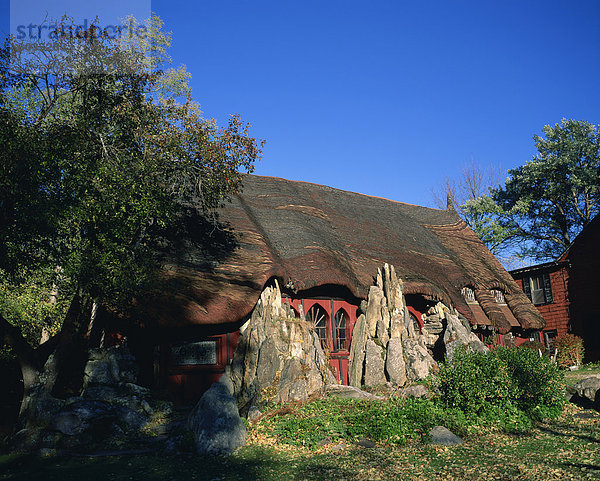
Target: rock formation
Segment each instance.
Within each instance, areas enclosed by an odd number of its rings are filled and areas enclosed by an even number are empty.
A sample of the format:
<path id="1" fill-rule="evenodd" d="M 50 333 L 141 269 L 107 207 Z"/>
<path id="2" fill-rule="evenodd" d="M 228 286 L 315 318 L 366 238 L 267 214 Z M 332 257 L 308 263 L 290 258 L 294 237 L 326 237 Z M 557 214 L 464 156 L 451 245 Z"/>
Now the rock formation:
<path id="1" fill-rule="evenodd" d="M 358 387 L 364 386 L 371 387 L 389 382 L 396 386 L 425 379 L 437 365 L 433 353 L 441 347 L 441 352 L 437 354 L 440 361 L 445 356 L 450 361 L 458 345 L 465 345 L 469 349 L 479 351 L 488 350 L 485 346 L 471 331 L 469 327 L 460 321 L 458 314 L 440 302 L 431 305 L 424 317 L 422 329 L 414 322 L 406 306 L 402 289 L 402 282 L 397 277 L 394 267 L 385 264 L 383 269 L 378 270 L 376 284 L 370 288 L 367 301 L 361 305 L 362 313 L 355 323 L 350 350 L 349 384 Z"/>
<path id="2" fill-rule="evenodd" d="M 230 374 L 240 412 L 245 416 L 252 407 L 259 409 L 268 401 L 278 402 L 303 400 L 322 390 L 324 385 L 335 383 L 335 378 L 330 370 L 318 336 L 309 324 L 302 318 L 296 318 L 290 307 L 281 301 L 281 292 L 277 283 L 271 287 L 267 287 L 262 293 L 255 308 L 246 324 L 240 329 L 241 336 L 230 367 Z"/>
<path id="3" fill-rule="evenodd" d="M 592 375 L 580 380 L 573 386 L 568 386 L 568 391 L 573 396 L 570 400 L 576 403 L 598 407 L 600 406 L 600 375 Z"/>

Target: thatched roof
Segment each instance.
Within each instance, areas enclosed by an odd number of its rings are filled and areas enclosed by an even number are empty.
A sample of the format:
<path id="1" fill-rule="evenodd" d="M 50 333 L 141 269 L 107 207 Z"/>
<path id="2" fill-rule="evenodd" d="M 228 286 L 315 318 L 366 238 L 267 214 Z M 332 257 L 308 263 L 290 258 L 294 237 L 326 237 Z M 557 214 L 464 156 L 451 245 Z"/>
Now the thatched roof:
<path id="1" fill-rule="evenodd" d="M 379 267 L 386 263 L 394 265 L 398 276 L 403 280 L 406 294 L 420 293 L 454 306 L 472 323 L 495 324 L 501 332 L 507 332 L 514 323 L 510 310 L 523 328 L 542 328 L 544 321 L 507 272 L 467 225 L 451 210 L 441 210 L 406 204 L 309 183 L 249 175 L 244 178 L 243 192 L 218 213 L 220 220 L 230 226 L 237 240 L 237 247 L 213 265 L 174 262 L 167 274 L 180 285 L 177 295 L 162 299 L 158 306 L 154 305 L 152 315 L 160 325 L 218 324 L 238 321 L 252 310 L 266 282 L 274 276 L 295 291 L 326 285 L 345 286 L 356 298 L 365 298 Z M 463 286 L 472 286 L 485 315 L 471 309 L 460 294 Z M 499 309 L 488 291 L 494 288 L 504 291 L 510 311 Z"/>

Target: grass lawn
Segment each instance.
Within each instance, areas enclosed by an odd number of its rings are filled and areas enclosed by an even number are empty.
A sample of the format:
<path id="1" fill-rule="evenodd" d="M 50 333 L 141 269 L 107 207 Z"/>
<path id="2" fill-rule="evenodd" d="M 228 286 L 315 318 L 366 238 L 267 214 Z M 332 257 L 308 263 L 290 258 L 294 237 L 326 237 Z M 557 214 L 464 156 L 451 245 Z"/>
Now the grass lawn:
<path id="1" fill-rule="evenodd" d="M 565 378 L 568 385 L 577 383 L 578 381 L 587 377 L 592 376 L 600 375 L 600 364 L 596 363 L 581 366 L 580 369 L 573 371 L 565 371 Z"/>
<path id="2" fill-rule="evenodd" d="M 568 405 L 560 419 L 539 425 L 527 434 L 513 435 L 488 431 L 470 436 L 463 445 L 450 447 L 432 446 L 415 441 L 401 447 L 381 444 L 372 449 L 351 445 L 344 447 L 332 443 L 312 450 L 299 446 L 284 445 L 256 430 L 250 430 L 249 443 L 230 457 L 202 459 L 194 456 L 134 455 L 129 456 L 50 458 L 22 456 L 0 456 L 0 480 L 103 480 L 220 480 L 430 480 L 600 480 L 600 415 L 592 411 L 583 411 L 573 405 Z"/>

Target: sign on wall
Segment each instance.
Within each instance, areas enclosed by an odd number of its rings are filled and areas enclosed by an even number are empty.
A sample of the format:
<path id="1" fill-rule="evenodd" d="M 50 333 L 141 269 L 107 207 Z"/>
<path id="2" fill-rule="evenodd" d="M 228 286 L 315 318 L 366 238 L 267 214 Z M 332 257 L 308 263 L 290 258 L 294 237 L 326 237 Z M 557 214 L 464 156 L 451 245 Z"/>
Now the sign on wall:
<path id="1" fill-rule="evenodd" d="M 204 341 L 193 342 L 171 347 L 171 365 L 204 365 L 217 364 L 217 340 L 206 340 Z"/>

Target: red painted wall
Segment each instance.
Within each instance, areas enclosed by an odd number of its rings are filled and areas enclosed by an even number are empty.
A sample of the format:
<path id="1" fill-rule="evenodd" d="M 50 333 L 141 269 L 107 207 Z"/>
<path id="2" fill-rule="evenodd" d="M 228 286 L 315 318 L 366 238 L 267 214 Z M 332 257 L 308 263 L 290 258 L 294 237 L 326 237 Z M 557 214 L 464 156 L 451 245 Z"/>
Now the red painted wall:
<path id="1" fill-rule="evenodd" d="M 570 325 L 570 318 L 569 307 L 570 303 L 567 289 L 568 287 L 569 274 L 566 266 L 564 265 L 549 272 L 553 296 L 553 302 L 548 304 L 536 306 L 536 307 L 543 317 L 546 323 L 544 331 L 556 330 L 559 335 L 568 333 Z M 523 288 L 523 278 L 539 275 L 543 272 L 548 272 L 547 270 L 538 270 L 522 274 L 522 277 L 515 280 L 521 289 Z"/>
<path id="2" fill-rule="evenodd" d="M 197 365 L 172 365 L 169 358 L 170 344 L 163 345 L 162 352 L 163 358 L 161 362 L 165 370 L 165 383 L 175 405 L 179 406 L 194 405 L 202 395 L 213 383 L 218 381 L 224 372 L 226 366 L 232 357 L 239 340 L 239 330 L 230 333 L 207 337 L 199 340 L 217 340 L 217 364 Z"/>

